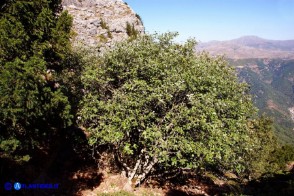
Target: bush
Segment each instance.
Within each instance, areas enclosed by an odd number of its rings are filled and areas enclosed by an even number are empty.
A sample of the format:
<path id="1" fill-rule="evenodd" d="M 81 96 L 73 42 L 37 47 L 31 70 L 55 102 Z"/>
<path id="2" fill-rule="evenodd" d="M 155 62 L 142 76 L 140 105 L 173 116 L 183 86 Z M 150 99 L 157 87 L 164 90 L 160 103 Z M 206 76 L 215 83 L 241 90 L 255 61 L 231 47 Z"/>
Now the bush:
<path id="1" fill-rule="evenodd" d="M 139 34 L 139 32 L 135 29 L 134 24 L 132 26 L 128 21 L 126 24 L 126 30 L 127 34 L 130 38 L 132 40 L 136 38 L 137 38 L 137 37 Z"/>
<path id="2" fill-rule="evenodd" d="M 71 106 L 66 95 L 67 89 L 62 80 L 63 76 L 63 71 L 67 69 L 66 65 L 62 63 L 71 50 L 69 38 L 72 23 L 72 19 L 67 12 L 60 12 L 60 1 L 49 1 L 45 0 L 41 1 L 36 0 L 28 1 L 17 1 L 6 1 L 5 6 L 1 6 L 0 21 L 0 118 L 0 150 L 1 156 L 15 158 L 28 153 L 37 146 L 43 145 L 47 147 L 48 141 L 61 129 L 70 125 L 72 121 Z M 27 160 L 28 155 L 23 157 Z"/>
<path id="3" fill-rule="evenodd" d="M 275 135 L 272 128 L 273 124 L 271 120 L 265 116 L 261 116 L 259 119 L 255 119 L 248 122 L 249 126 L 251 130 L 252 136 L 255 140 L 255 146 L 254 150 L 249 157 L 248 163 L 250 163 L 248 170 L 249 177 L 252 179 L 256 179 L 267 173 L 271 173 L 272 174 L 278 171 L 279 167 L 277 163 L 276 157 L 273 156 L 278 149 L 279 144 Z"/>
<path id="4" fill-rule="evenodd" d="M 109 29 L 107 32 L 107 34 L 108 38 L 112 39 L 113 37 L 111 32 L 110 31 Z"/>
<path id="5" fill-rule="evenodd" d="M 101 18 L 100 19 L 101 23 L 101 27 L 104 29 L 109 29 L 109 28 L 106 22 Z"/>
<path id="6" fill-rule="evenodd" d="M 140 15 L 136 14 L 137 19 L 142 23 L 143 26 L 143 21 Z"/>
<path id="7" fill-rule="evenodd" d="M 98 36 L 100 42 L 102 43 L 106 43 L 107 41 L 107 37 L 105 35 L 101 34 Z"/>
<path id="8" fill-rule="evenodd" d="M 248 166 L 248 157 L 254 149 L 254 141 L 247 122 L 256 111 L 252 104 L 246 84 L 239 83 L 234 70 L 228 66 L 224 58 L 213 58 L 205 53 L 195 55 L 194 49 L 195 43 L 192 39 L 182 45 L 173 43 L 172 40 L 177 34 L 168 33 L 158 36 L 143 36 L 131 42 L 127 41 L 122 43 L 96 60 L 96 64 L 91 62 L 82 75 L 82 81 L 86 92 L 80 108 L 81 124 L 91 132 L 89 143 L 94 146 L 107 144 L 112 147 L 116 159 L 125 171 L 129 180 L 136 179 L 136 186 L 149 174 L 156 168 L 185 168 L 209 170 L 229 171 L 241 174 Z"/>

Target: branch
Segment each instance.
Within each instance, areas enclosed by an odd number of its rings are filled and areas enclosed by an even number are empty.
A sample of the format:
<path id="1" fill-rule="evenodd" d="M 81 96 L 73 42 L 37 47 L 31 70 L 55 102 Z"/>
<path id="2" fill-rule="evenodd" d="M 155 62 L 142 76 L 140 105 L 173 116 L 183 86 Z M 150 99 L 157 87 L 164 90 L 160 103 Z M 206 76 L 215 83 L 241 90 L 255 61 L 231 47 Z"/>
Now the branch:
<path id="1" fill-rule="evenodd" d="M 138 176 L 138 180 L 137 178 L 135 185 L 137 187 L 145 180 L 146 176 L 150 173 L 154 166 L 158 161 L 157 157 L 154 157 L 153 159 L 142 174 Z"/>
<path id="2" fill-rule="evenodd" d="M 149 163 L 149 158 L 151 157 L 147 154 L 145 157 L 145 161 L 146 160 L 144 164 L 142 169 L 144 170 Z"/>
<path id="3" fill-rule="evenodd" d="M 127 163 L 123 163 L 121 160 L 121 157 L 118 152 L 117 149 L 115 153 L 116 160 L 119 164 L 126 172 L 126 175 L 128 178 L 129 174 L 129 172 L 132 170 L 125 164 Z"/>
<path id="4" fill-rule="evenodd" d="M 143 154 L 145 151 L 145 149 L 143 148 L 140 153 L 139 156 L 139 157 L 133 170 L 133 171 L 128 178 L 130 179 L 128 180 L 132 180 L 134 177 L 141 163 Z"/>
<path id="5" fill-rule="evenodd" d="M 130 182 L 134 177 L 139 166 L 141 162 L 141 158 L 140 157 L 137 161 L 132 173 L 131 173 L 129 177 L 128 178 Z"/>
<path id="6" fill-rule="evenodd" d="M 0 10 L 2 10 L 6 7 L 8 3 L 1 3 L 0 4 L 2 4 Z"/>

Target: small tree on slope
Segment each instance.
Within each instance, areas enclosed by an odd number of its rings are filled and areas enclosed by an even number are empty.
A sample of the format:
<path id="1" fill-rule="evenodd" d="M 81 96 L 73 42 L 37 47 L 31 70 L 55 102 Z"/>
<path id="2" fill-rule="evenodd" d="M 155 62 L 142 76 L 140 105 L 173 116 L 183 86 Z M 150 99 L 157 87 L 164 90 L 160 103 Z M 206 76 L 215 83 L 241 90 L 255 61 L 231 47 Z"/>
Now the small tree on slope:
<path id="1" fill-rule="evenodd" d="M 1 157 L 6 157 L 20 159 L 26 154 L 37 147 L 51 144 L 50 137 L 54 135 L 62 128 L 68 126 L 71 122 L 72 117 L 70 104 L 66 95 L 67 88 L 63 81 L 64 73 L 68 68 L 63 62 L 70 50 L 70 31 L 72 22 L 72 18 L 65 12 L 61 12 L 61 0 L 54 1 L 44 0 L 17 0 L 11 1 L 7 0 L 0 4 L 0 114 L 0 151 Z"/>
<path id="2" fill-rule="evenodd" d="M 247 157 L 253 149 L 252 133 L 247 125 L 248 120 L 255 114 L 255 109 L 252 104 L 250 97 L 247 93 L 248 89 L 246 84 L 239 83 L 234 71 L 229 67 L 223 58 L 213 58 L 205 53 L 196 55 L 194 51 L 195 42 L 191 40 L 182 45 L 173 43 L 172 40 L 176 34 L 169 33 L 159 36 L 151 36 L 147 35 L 130 42 L 123 42 L 99 59 L 85 68 L 82 78 L 86 92 L 79 114 L 82 118 L 82 123 L 91 133 L 89 141 L 91 145 L 111 145 L 117 159 L 124 169 L 129 180 L 136 179 L 136 186 L 140 183 L 158 166 L 165 168 L 175 167 L 180 168 L 214 168 L 221 171 L 229 170 L 236 173 L 242 173 L 248 165 Z"/>

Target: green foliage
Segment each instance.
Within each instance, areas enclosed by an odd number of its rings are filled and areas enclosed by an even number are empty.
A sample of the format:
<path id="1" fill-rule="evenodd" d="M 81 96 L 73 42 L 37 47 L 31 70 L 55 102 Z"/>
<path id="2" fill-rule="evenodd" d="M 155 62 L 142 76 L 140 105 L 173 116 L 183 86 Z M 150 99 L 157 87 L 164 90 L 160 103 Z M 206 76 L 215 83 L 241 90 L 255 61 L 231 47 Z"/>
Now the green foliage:
<path id="1" fill-rule="evenodd" d="M 287 163 L 292 162 L 294 161 L 294 146 L 292 145 L 284 145 L 277 149 L 272 155 L 273 159 L 278 165 L 280 170 L 284 170 Z"/>
<path id="2" fill-rule="evenodd" d="M 101 18 L 100 19 L 101 23 L 101 27 L 104 29 L 109 29 L 109 28 L 106 22 Z"/>
<path id="3" fill-rule="evenodd" d="M 175 167 L 181 167 L 225 171 L 229 170 L 238 173 L 242 173 L 248 165 L 247 161 L 251 151 L 254 151 L 255 138 L 251 133 L 247 123 L 255 112 L 246 84 L 239 83 L 233 69 L 229 67 L 223 58 L 213 58 L 204 53 L 195 56 L 194 50 L 195 42 L 191 40 L 182 45 L 173 43 L 174 34 L 169 33 L 158 36 L 143 36 L 131 42 L 124 42 L 86 67 L 82 77 L 86 94 L 82 103 L 80 113 L 81 123 L 91 134 L 89 141 L 91 145 L 101 145 L 106 144 L 111 145 L 117 159 L 127 171 L 129 179 L 135 177 L 140 180 L 157 165 L 164 168 Z"/>
<path id="4" fill-rule="evenodd" d="M 107 41 L 107 37 L 106 37 L 102 34 L 100 34 L 99 37 L 99 41 L 103 43 L 106 43 Z"/>
<path id="5" fill-rule="evenodd" d="M 130 38 L 132 41 L 132 39 L 136 39 L 138 37 L 139 33 L 135 28 L 133 23 L 133 25 L 131 25 L 128 21 L 126 24 L 126 30 L 127 34 Z"/>
<path id="6" fill-rule="evenodd" d="M 252 137 L 256 139 L 255 144 L 255 151 L 252 151 L 248 161 L 250 165 L 248 173 L 251 176 L 249 177 L 255 179 L 272 176 L 276 174 L 280 174 L 281 172 L 285 171 L 287 164 L 294 161 L 294 150 L 293 146 L 289 145 L 281 145 L 278 141 L 273 131 L 273 122 L 268 118 L 263 116 L 258 119 L 249 122 L 249 126 L 252 131 Z"/>
<path id="7" fill-rule="evenodd" d="M 64 62 L 67 56 L 71 51 L 69 39 L 72 19 L 67 12 L 60 13 L 61 8 L 60 1 L 35 0 L 31 1 L 10 1 L 2 10 L 0 16 L 0 121 L 1 149 L 4 153 L 4 156 L 29 150 L 54 134 L 57 129 L 63 128 L 71 124 L 72 117 L 70 104 L 66 94 L 66 87 L 63 83 L 63 72 L 66 68 Z M 7 148 L 7 144 L 13 140 L 12 151 Z M 23 157 L 27 160 L 26 156 Z"/>
<path id="8" fill-rule="evenodd" d="M 113 38 L 112 34 L 108 29 L 107 34 L 108 38 L 112 39 Z"/>
<path id="9" fill-rule="evenodd" d="M 275 153 L 278 148 L 278 143 L 276 138 L 273 132 L 272 122 L 269 118 L 262 116 L 261 118 L 249 122 L 249 127 L 251 128 L 252 132 L 252 137 L 256 139 L 255 147 L 254 151 L 251 152 L 251 156 L 249 158 L 248 162 L 250 162 L 249 173 L 250 177 L 256 179 L 267 173 L 274 173 L 278 171 L 279 170 L 279 166 L 277 163 L 275 158 L 273 158 L 273 154 Z"/>
<path id="10" fill-rule="evenodd" d="M 113 37 L 111 32 L 110 31 L 109 27 L 105 21 L 101 18 L 100 17 L 101 22 L 101 26 L 103 29 L 107 29 L 107 34 L 108 38 L 112 39 Z M 100 41 L 103 43 L 107 42 L 107 38 L 103 35 L 99 35 Z"/>
<path id="11" fill-rule="evenodd" d="M 10 139 L 2 140 L 0 144 L 0 149 L 3 149 L 1 150 L 9 152 L 13 153 L 18 147 L 20 143 L 19 141 L 13 138 Z"/>
<path id="12" fill-rule="evenodd" d="M 290 144 L 294 144 L 294 138 L 293 131 L 294 123 L 289 112 L 289 108 L 293 107 L 294 99 L 294 93 L 291 80 L 294 76 L 294 60 L 271 59 L 273 60 L 259 59 L 241 59 L 243 60 L 231 61 L 231 65 L 238 65 L 245 66 L 239 73 L 240 78 L 245 79 L 250 86 L 250 92 L 253 96 L 254 103 L 259 109 L 259 114 L 265 114 L 273 119 L 274 129 L 277 136 L 282 142 Z M 246 67 L 249 65 L 257 65 L 257 68 L 253 69 Z"/>
<path id="13" fill-rule="evenodd" d="M 136 15 L 137 19 L 142 23 L 143 26 L 143 21 L 140 15 L 136 13 Z"/>

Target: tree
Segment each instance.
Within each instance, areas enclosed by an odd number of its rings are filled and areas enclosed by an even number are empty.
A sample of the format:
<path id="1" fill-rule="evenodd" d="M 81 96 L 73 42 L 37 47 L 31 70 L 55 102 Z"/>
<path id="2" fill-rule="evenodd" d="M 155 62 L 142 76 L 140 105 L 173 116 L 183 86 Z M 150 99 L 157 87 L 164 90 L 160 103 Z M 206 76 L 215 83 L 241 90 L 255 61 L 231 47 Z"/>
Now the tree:
<path id="1" fill-rule="evenodd" d="M 137 186 L 158 166 L 166 168 L 216 169 L 222 171 L 231 171 L 237 173 L 242 173 L 248 165 L 247 158 L 254 147 L 247 121 L 252 117 L 256 110 L 252 104 L 248 91 L 247 84 L 239 83 L 233 69 L 229 67 L 223 58 L 213 58 L 205 53 L 195 55 L 194 48 L 195 42 L 190 40 L 184 45 L 172 43 L 175 34 L 169 33 L 158 36 L 143 36 L 131 42 L 124 42 L 95 61 L 89 64 L 82 75 L 85 90 L 85 94 L 79 114 L 81 118 L 81 123 L 91 134 L 89 141 L 92 146 L 105 145 L 112 146 L 115 157 L 125 171 L 129 181 L 136 179 Z"/>
<path id="2" fill-rule="evenodd" d="M 294 169 L 294 147 L 293 145 L 285 144 L 281 146 L 272 154 L 272 158 L 276 163 L 279 167 L 280 170 L 292 170 L 293 173 Z"/>
<path id="3" fill-rule="evenodd" d="M 61 1 L 41 0 L 27 0 L 23 1 L 18 0 L 14 1 L 6 1 L 1 4 L 0 23 L 0 130 L 1 128 L 0 136 L 1 142 L 0 149 L 5 157 L 9 157 L 20 158 L 36 146 L 48 144 L 53 135 L 59 130 L 71 124 L 72 117 L 70 104 L 67 95 L 68 90 L 63 80 L 63 73 L 67 68 L 64 62 L 71 50 L 69 41 L 72 19 L 67 12 L 61 12 Z"/>
<path id="4" fill-rule="evenodd" d="M 249 165 L 247 174 L 248 174 L 250 179 L 256 179 L 260 177 L 265 174 L 270 173 L 272 174 L 277 172 L 280 168 L 277 162 L 277 157 L 274 155 L 279 148 L 279 144 L 275 135 L 273 131 L 273 123 L 268 117 L 262 116 L 260 118 L 249 121 L 248 124 L 251 130 L 251 137 L 255 140 L 254 143 L 255 148 L 254 149 L 249 157 L 248 161 Z M 286 163 L 284 161 L 284 166 Z"/>

